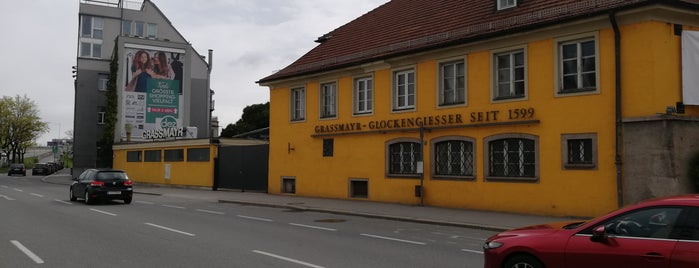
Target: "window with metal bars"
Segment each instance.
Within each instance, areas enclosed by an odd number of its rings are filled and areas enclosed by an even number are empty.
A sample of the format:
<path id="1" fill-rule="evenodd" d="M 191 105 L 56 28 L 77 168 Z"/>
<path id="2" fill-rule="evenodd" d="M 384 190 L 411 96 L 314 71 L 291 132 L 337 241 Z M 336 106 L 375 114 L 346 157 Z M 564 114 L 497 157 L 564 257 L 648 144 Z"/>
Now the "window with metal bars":
<path id="1" fill-rule="evenodd" d="M 516 178 L 536 178 L 537 174 L 536 151 L 536 140 L 525 138 L 505 138 L 488 141 L 489 153 L 489 177 Z"/>
<path id="2" fill-rule="evenodd" d="M 462 177 L 473 176 L 474 174 L 474 151 L 473 142 L 464 140 L 447 140 L 434 143 L 434 176 Z"/>
<path id="3" fill-rule="evenodd" d="M 585 133 L 581 134 L 561 134 L 562 160 L 562 169 L 594 169 L 597 165 L 597 135 L 594 133 Z"/>
<path id="4" fill-rule="evenodd" d="M 417 164 L 421 159 L 420 142 L 404 141 L 402 142 L 396 142 L 389 145 L 389 169 L 388 171 L 389 175 L 418 175 L 417 170 Z"/>

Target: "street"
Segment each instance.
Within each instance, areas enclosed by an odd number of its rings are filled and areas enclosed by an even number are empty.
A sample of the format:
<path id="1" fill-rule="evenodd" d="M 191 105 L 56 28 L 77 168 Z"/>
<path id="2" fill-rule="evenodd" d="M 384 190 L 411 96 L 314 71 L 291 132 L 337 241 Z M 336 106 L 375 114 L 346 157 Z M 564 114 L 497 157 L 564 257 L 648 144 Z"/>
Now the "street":
<path id="1" fill-rule="evenodd" d="M 135 193 L 133 203 L 129 205 L 116 201 L 87 206 L 82 201 L 70 202 L 68 196 L 68 186 L 42 182 L 40 176 L 31 176 L 28 172 L 27 177 L 0 175 L 0 267 L 247 267 L 483 267 L 482 242 L 495 232 L 481 230 L 321 213 L 213 202 L 184 196 L 163 196 Z"/>

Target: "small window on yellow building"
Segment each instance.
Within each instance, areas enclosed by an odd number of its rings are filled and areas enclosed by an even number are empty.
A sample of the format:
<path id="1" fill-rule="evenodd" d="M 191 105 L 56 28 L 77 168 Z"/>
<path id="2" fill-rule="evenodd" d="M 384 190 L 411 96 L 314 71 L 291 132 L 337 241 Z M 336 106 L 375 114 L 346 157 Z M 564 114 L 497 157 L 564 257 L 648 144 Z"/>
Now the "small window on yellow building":
<path id="1" fill-rule="evenodd" d="M 191 148 L 187 149 L 187 161 L 190 162 L 208 162 L 210 158 L 210 152 L 209 148 Z"/>
<path id="2" fill-rule="evenodd" d="M 179 162 L 184 161 L 184 150 L 182 149 L 171 149 L 167 150 L 164 150 L 164 158 L 165 162 Z"/>
<path id="3" fill-rule="evenodd" d="M 561 135 L 562 161 L 562 169 L 593 169 L 597 167 L 597 135 L 593 132 L 588 134 L 565 134 Z"/>
<path id="4" fill-rule="evenodd" d="M 127 162 L 141 162 L 142 160 L 142 152 L 140 151 L 127 151 Z"/>

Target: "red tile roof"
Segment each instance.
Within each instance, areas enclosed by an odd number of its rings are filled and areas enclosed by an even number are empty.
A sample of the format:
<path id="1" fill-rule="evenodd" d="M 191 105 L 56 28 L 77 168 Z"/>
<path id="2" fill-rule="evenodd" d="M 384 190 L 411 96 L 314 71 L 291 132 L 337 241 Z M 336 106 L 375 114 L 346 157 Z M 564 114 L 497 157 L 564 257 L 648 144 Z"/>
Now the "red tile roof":
<path id="1" fill-rule="evenodd" d="M 618 10 L 659 3 L 665 4 L 686 5 L 693 9 L 699 9 L 699 0 L 519 0 L 517 7 L 498 11 L 495 0 L 393 0 L 324 35 L 326 40 L 285 68 L 276 73 L 261 79 L 258 83 L 266 83 L 277 80 L 316 72 L 329 70 L 362 63 L 476 40 L 549 25 Z"/>

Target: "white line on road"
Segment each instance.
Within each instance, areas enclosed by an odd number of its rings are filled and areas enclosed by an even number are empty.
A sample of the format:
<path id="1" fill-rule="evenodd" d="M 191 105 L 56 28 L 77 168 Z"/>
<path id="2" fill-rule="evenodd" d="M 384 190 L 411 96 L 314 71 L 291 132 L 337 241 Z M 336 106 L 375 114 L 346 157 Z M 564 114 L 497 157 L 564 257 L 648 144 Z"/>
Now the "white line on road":
<path id="1" fill-rule="evenodd" d="M 273 220 L 269 219 L 253 217 L 241 215 L 237 215 L 237 217 L 248 219 L 256 220 L 260 221 L 273 222 Z"/>
<path id="2" fill-rule="evenodd" d="M 178 230 L 175 229 L 162 226 L 151 223 L 144 223 L 147 225 L 158 228 L 174 232 L 190 236 L 195 236 L 195 234 L 190 233 Z"/>
<path id="3" fill-rule="evenodd" d="M 415 244 L 422 245 L 426 245 L 426 243 L 414 241 L 400 239 L 388 237 L 381 236 L 368 234 L 360 234 L 363 236 L 375 238 L 388 240 L 400 242 Z"/>
<path id="4" fill-rule="evenodd" d="M 108 212 L 95 209 L 91 209 L 89 210 L 101 213 L 112 216 L 117 216 L 117 214 L 112 213 Z"/>
<path id="5" fill-rule="evenodd" d="M 462 251 L 467 252 L 479 254 L 483 254 L 483 252 L 481 251 L 471 250 L 465 249 L 461 249 Z"/>
<path id="6" fill-rule="evenodd" d="M 0 195 L 0 197 L 5 199 L 9 201 L 14 201 L 15 199 L 2 195 Z"/>
<path id="7" fill-rule="evenodd" d="M 57 199 L 54 199 L 54 201 L 66 204 L 72 205 L 73 203 Z"/>
<path id="8" fill-rule="evenodd" d="M 18 241 L 14 240 L 11 240 L 10 242 L 21 251 L 36 263 L 39 264 L 43 264 L 44 262 L 43 260 L 27 248 Z"/>
<path id="9" fill-rule="evenodd" d="M 33 193 L 31 193 L 31 195 L 39 197 L 43 197 L 42 198 L 45 196 L 39 194 Z"/>
<path id="10" fill-rule="evenodd" d="M 223 212 L 212 211 L 208 210 L 196 209 L 196 211 L 208 213 L 221 215 L 225 215 L 225 213 Z"/>
<path id="11" fill-rule="evenodd" d="M 163 205 L 163 206 L 171 208 L 182 209 L 186 209 L 185 207 L 170 205 Z"/>
<path id="12" fill-rule="evenodd" d="M 150 202 L 140 201 L 136 201 L 134 202 L 139 203 L 152 205 L 155 203 Z"/>
<path id="13" fill-rule="evenodd" d="M 24 192 L 24 190 L 16 188 L 13 188 L 13 190 L 20 192 Z"/>
<path id="14" fill-rule="evenodd" d="M 253 252 L 282 260 L 294 263 L 308 267 L 319 268 L 324 268 L 324 267 L 301 261 L 285 257 L 257 250 L 253 250 Z"/>
<path id="15" fill-rule="evenodd" d="M 308 225 L 293 223 L 288 223 L 291 225 L 301 227 L 316 229 L 328 231 L 337 231 L 337 229 L 328 228 L 316 226 Z"/>

